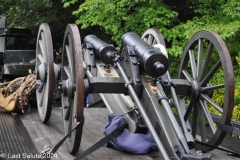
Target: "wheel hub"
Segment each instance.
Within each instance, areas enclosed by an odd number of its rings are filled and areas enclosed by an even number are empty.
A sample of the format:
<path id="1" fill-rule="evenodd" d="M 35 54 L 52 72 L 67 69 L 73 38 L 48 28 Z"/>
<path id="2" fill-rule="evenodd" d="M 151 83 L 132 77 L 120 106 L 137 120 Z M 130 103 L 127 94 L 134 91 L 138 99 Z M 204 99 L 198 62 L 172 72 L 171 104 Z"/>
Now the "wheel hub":
<path id="1" fill-rule="evenodd" d="M 62 83 L 62 92 L 64 96 L 68 96 L 69 98 L 73 98 L 74 96 L 74 92 L 76 88 L 75 83 L 74 85 L 74 80 L 71 78 L 66 79 L 68 80 L 63 80 Z"/>
<path id="2" fill-rule="evenodd" d="M 200 95 L 200 85 L 198 81 L 194 80 L 191 82 L 192 88 L 191 97 L 190 98 L 194 100 L 195 100 L 199 99 Z"/>
<path id="3" fill-rule="evenodd" d="M 42 83 L 43 82 L 46 82 L 47 76 L 47 64 L 46 63 L 42 63 L 38 66 L 36 66 L 36 69 L 37 79 L 40 79 Z"/>

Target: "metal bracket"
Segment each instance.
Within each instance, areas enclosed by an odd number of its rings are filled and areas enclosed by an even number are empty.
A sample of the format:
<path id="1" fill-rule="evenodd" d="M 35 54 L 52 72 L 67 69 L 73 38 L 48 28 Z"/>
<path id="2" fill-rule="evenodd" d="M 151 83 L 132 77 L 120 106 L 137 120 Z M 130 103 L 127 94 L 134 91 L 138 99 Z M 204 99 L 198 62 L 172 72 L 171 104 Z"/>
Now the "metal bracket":
<path id="1" fill-rule="evenodd" d="M 234 126 L 229 126 L 224 124 L 218 123 L 218 129 L 220 129 L 220 130 L 230 134 L 234 134 L 235 135 L 240 136 L 240 129 L 238 128 L 232 127 Z"/>
<path id="2" fill-rule="evenodd" d="M 136 122 L 137 128 L 135 132 L 135 133 L 139 133 L 146 134 L 148 132 L 148 128 L 145 123 L 145 122 L 142 117 L 140 112 L 139 109 L 138 109 L 134 107 L 131 107 L 133 108 L 129 111 L 131 112 L 128 112 L 129 116 Z"/>
<path id="3" fill-rule="evenodd" d="M 134 82 L 139 83 L 141 83 L 141 79 L 140 77 L 138 63 L 137 56 L 134 50 L 134 47 L 128 46 L 127 47 L 127 53 L 130 59 L 131 64 L 130 62 L 130 64 L 132 72 L 132 76 L 134 77 L 132 77 Z"/>
<path id="4" fill-rule="evenodd" d="M 82 45 L 84 46 L 82 47 L 87 49 L 89 54 L 88 53 L 89 59 L 90 64 L 89 65 L 94 68 L 96 68 L 95 58 L 92 44 L 90 43 L 85 43 Z"/>

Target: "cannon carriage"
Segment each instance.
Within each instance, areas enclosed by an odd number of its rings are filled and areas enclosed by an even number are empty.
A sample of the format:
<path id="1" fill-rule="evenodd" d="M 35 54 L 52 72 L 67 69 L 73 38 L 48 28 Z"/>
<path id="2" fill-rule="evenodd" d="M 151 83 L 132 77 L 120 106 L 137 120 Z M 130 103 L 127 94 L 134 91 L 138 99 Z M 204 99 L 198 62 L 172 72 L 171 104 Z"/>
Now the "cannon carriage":
<path id="1" fill-rule="evenodd" d="M 161 34 L 156 29 L 147 29 L 140 38 L 136 33 L 130 32 L 123 35 L 121 52 L 119 53 L 113 45 L 106 43 L 93 35 L 87 35 L 81 43 L 81 35 L 76 25 L 70 23 L 66 28 L 63 43 L 62 63 L 59 65 L 54 63 L 53 56 L 52 38 L 49 26 L 46 24 L 42 24 L 39 29 L 37 41 L 36 56 L 36 83 L 38 87 L 36 91 L 38 110 L 41 121 L 45 123 L 49 121 L 51 114 L 54 86 L 55 87 L 56 82 L 61 91 L 61 98 L 62 112 L 65 134 L 67 136 L 66 143 L 69 153 L 77 153 L 81 143 L 82 127 L 72 130 L 77 125 L 84 122 L 84 108 L 86 105 L 86 98 L 88 94 L 99 93 L 110 113 L 119 114 L 123 114 L 130 131 L 134 133 L 146 133 L 146 131 L 150 131 L 161 154 L 164 159 L 189 159 L 193 158 L 200 159 L 210 159 L 210 154 L 193 154 L 190 149 L 200 150 L 204 152 L 210 151 L 221 143 L 226 133 L 218 128 L 211 115 L 210 108 L 218 110 L 220 114 L 220 121 L 221 125 L 230 125 L 234 99 L 234 80 L 232 64 L 227 47 L 219 35 L 212 31 L 199 31 L 192 36 L 186 46 L 181 59 L 177 78 L 172 78 L 168 71 L 169 62 L 164 40 Z M 224 100 L 221 104 L 215 102 L 215 92 L 221 92 Z M 213 80 L 215 76 L 220 76 L 221 80 L 216 83 Z M 207 129 L 210 129 L 210 136 L 205 134 Z"/>

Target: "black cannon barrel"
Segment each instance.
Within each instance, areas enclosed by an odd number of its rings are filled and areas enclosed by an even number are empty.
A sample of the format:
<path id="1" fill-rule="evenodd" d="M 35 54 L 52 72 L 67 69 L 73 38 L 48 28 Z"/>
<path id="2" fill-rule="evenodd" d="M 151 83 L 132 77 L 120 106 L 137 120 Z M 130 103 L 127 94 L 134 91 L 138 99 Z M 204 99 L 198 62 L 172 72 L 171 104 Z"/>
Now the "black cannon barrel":
<path id="1" fill-rule="evenodd" d="M 116 49 L 112 45 L 108 44 L 100 39 L 94 35 L 89 35 L 85 37 L 84 40 L 85 43 L 91 43 L 94 49 L 94 54 L 103 62 L 107 64 L 112 64 L 114 58 L 117 53 Z"/>
<path id="2" fill-rule="evenodd" d="M 160 51 L 153 47 L 148 44 L 139 37 L 136 33 L 132 32 L 127 32 L 129 33 L 124 34 L 122 38 L 122 43 L 123 47 L 129 46 L 134 47 L 138 60 L 140 63 L 140 65 L 143 65 L 146 72 L 151 76 L 156 78 L 162 75 L 167 72 L 168 66 L 168 60 Z"/>

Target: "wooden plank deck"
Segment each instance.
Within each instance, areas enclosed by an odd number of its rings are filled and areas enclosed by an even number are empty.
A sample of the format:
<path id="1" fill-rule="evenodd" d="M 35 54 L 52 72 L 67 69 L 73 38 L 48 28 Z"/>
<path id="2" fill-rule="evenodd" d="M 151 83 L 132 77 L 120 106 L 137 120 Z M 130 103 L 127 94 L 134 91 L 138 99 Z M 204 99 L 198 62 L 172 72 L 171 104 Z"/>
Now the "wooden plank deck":
<path id="1" fill-rule="evenodd" d="M 64 136 L 62 117 L 62 113 L 60 108 L 54 106 L 50 120 L 48 124 L 43 124 L 40 120 L 38 115 L 37 108 L 33 108 L 30 113 L 22 115 L 20 117 L 23 123 L 30 135 L 39 153 L 42 151 L 45 145 L 49 145 L 53 146 L 59 142 Z M 83 132 L 81 146 L 77 154 L 75 155 L 68 154 L 65 144 L 62 145 L 57 152 L 57 159 L 61 160 L 69 160 L 73 159 L 78 155 L 90 147 L 104 136 L 102 133 L 107 122 L 107 116 L 109 113 L 106 108 L 85 108 L 84 112 L 85 118 L 85 123 L 83 128 Z M 119 151 L 113 148 L 101 147 L 101 148 L 84 158 L 86 160 L 107 160 L 105 159 L 112 160 L 161 160 L 161 154 L 157 151 L 153 151 L 146 155 L 135 155 Z M 213 160 L 235 160 L 240 159 L 235 157 L 227 156 L 225 152 L 215 150 L 211 152 Z"/>

